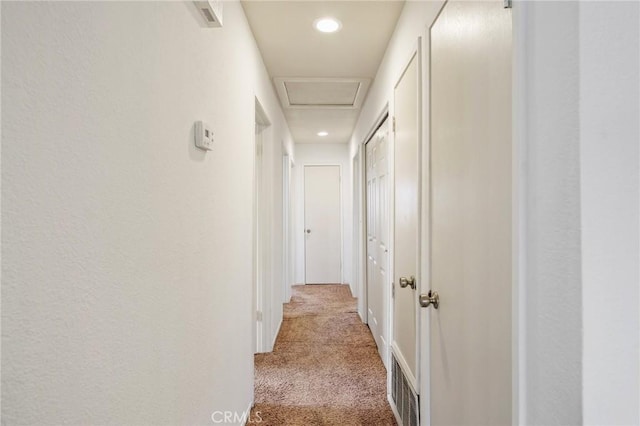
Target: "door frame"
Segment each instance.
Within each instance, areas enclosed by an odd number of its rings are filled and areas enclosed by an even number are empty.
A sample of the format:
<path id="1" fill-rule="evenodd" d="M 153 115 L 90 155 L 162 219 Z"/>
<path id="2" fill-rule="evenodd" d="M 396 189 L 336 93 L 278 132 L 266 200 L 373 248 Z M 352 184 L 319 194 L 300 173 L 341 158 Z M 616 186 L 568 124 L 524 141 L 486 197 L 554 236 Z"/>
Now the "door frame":
<path id="1" fill-rule="evenodd" d="M 292 225 L 292 179 L 292 174 L 294 163 L 290 155 L 286 151 L 283 155 L 283 207 L 283 263 L 283 285 L 282 302 L 287 303 L 291 297 L 292 275 L 291 271 L 293 266 L 292 257 L 293 248 L 291 243 Z"/>
<path id="2" fill-rule="evenodd" d="M 364 224 L 366 219 L 365 189 L 366 185 L 364 185 L 366 178 L 363 177 L 363 168 L 364 161 L 362 158 L 363 144 L 358 144 L 357 150 L 352 160 L 353 198 L 353 214 L 354 268 L 354 281 L 356 290 L 357 304 L 357 311 L 363 323 L 368 323 L 368 317 L 365 282 L 366 276 L 366 247 L 364 238 L 366 229 Z"/>
<path id="3" fill-rule="evenodd" d="M 303 243 L 302 251 L 303 253 L 302 272 L 304 280 L 304 284 L 307 285 L 306 271 L 307 267 L 306 262 L 306 242 L 304 230 L 306 227 L 306 175 L 305 173 L 306 167 L 333 166 L 337 166 L 339 170 L 339 200 L 340 222 L 340 284 L 344 284 L 344 218 L 343 187 L 343 179 L 342 164 L 333 162 L 305 162 L 302 166 L 302 217 L 303 225 L 300 231 L 304 234 L 302 239 Z"/>
<path id="4" fill-rule="evenodd" d="M 252 266 L 253 275 L 252 298 L 252 308 L 254 352 L 266 352 L 270 343 L 268 339 L 270 311 L 271 304 L 269 299 L 271 292 L 266 290 L 270 288 L 270 268 L 268 257 L 267 243 L 270 239 L 270 233 L 267 224 L 268 215 L 265 214 L 264 203 L 266 193 L 264 183 L 265 162 L 264 160 L 265 132 L 271 123 L 259 100 L 255 96 L 254 131 L 253 182 L 253 205 Z"/>

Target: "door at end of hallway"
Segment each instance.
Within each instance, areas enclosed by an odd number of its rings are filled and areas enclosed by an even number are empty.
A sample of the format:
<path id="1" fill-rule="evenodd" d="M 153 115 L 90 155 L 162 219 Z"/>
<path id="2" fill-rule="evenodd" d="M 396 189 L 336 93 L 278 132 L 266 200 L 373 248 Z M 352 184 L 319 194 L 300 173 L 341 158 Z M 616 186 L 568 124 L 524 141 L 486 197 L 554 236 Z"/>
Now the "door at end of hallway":
<path id="1" fill-rule="evenodd" d="M 342 222 L 341 199 L 341 169 L 339 165 L 304 165 L 304 230 L 305 252 L 305 284 L 335 284 L 342 283 Z"/>

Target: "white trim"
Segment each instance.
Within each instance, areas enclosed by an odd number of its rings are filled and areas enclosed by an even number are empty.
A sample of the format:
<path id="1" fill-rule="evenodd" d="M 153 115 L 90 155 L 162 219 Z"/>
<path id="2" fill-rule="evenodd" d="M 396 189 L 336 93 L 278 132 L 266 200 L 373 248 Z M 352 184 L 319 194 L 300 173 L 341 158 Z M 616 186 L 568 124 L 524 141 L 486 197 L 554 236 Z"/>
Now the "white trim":
<path id="1" fill-rule="evenodd" d="M 257 96 L 257 95 L 254 96 L 255 100 L 255 117 L 257 118 L 256 123 L 261 125 L 267 127 L 271 125 L 271 122 L 268 117 L 262 105 Z"/>
<path id="2" fill-rule="evenodd" d="M 264 149 L 265 145 L 264 133 L 271 123 L 258 98 L 254 94 L 254 104 L 255 108 L 254 115 L 255 127 L 254 131 L 253 198 L 253 239 L 252 259 L 253 283 L 252 290 L 253 298 L 252 309 L 254 349 L 256 353 L 265 352 L 269 350 L 267 346 L 272 310 L 271 291 L 267 290 L 273 285 L 271 273 L 272 266 L 265 255 L 269 254 L 271 237 L 266 219 L 261 214 L 264 210 L 258 211 L 260 207 L 264 207 L 265 195 L 264 186 L 258 184 L 258 179 L 264 178 Z M 257 311 L 261 312 L 262 318 L 258 327 Z M 258 153 L 258 146 L 260 146 L 260 165 L 257 161 Z M 264 229 L 260 229 L 261 223 Z M 259 217 L 263 218 L 262 222 Z"/>
<path id="3" fill-rule="evenodd" d="M 419 293 L 427 293 L 431 287 L 431 273 L 432 225 L 431 220 L 432 216 L 431 165 L 431 36 L 431 28 L 446 5 L 445 1 L 442 6 L 430 24 L 426 27 L 425 36 L 426 41 L 422 53 L 424 60 L 421 75 L 423 82 L 421 92 L 423 97 L 422 101 L 423 109 L 422 113 L 423 121 L 422 135 L 425 148 L 421 155 L 421 160 L 425 166 L 421 172 L 421 178 L 424 183 L 423 191 L 424 195 L 423 203 L 427 203 L 422 212 L 424 226 L 421 233 L 426 246 L 421 259 L 423 268 Z M 420 392 L 423 397 L 419 401 L 419 419 L 426 424 L 430 424 L 431 405 L 430 400 L 430 319 L 429 310 L 420 308 L 419 315 L 421 327 L 419 344 L 426 349 L 419 362 L 421 367 Z"/>
<path id="4" fill-rule="evenodd" d="M 364 139 L 362 140 L 361 145 L 366 145 L 373 137 L 377 131 L 383 123 L 383 121 L 387 118 L 391 119 L 389 108 L 389 101 L 384 106 L 380 114 L 376 118 L 373 123 L 374 123 L 370 128 Z"/>
<path id="5" fill-rule="evenodd" d="M 395 342 L 392 342 L 390 346 L 391 346 L 392 352 L 402 371 L 413 391 L 418 395 L 417 390 L 419 383 L 416 377 L 412 374 L 408 364 L 403 356 L 402 356 L 400 351 Z"/>
<path id="6" fill-rule="evenodd" d="M 352 281 L 355 287 L 355 291 L 353 294 L 357 299 L 357 312 L 362 322 L 366 323 L 363 313 L 363 305 L 362 296 L 364 283 L 362 278 L 361 269 L 361 264 L 362 248 L 360 240 L 362 223 L 361 220 L 362 214 L 361 197 L 361 181 L 359 176 L 360 166 L 360 146 L 351 160 L 352 174 L 352 181 L 351 185 L 352 191 L 352 231 L 353 245 L 352 243 L 353 262 Z"/>
<path id="7" fill-rule="evenodd" d="M 513 276 L 512 291 L 512 424 L 526 424 L 526 331 L 525 326 L 526 300 L 525 296 L 527 245 L 526 222 L 526 192 L 527 184 L 525 166 L 527 158 L 526 145 L 526 97 L 527 77 L 525 73 L 527 60 L 526 55 L 526 2 L 513 2 L 512 13 L 512 176 L 512 234 L 512 272 Z"/>
<path id="8" fill-rule="evenodd" d="M 278 323 L 277 327 L 273 336 L 272 337 L 271 346 L 271 350 L 272 352 L 274 347 L 278 336 L 283 322 L 283 317 L 281 317 Z"/>
<path id="9" fill-rule="evenodd" d="M 336 166 L 339 168 L 339 191 L 340 213 L 340 246 L 341 250 L 340 257 L 340 284 L 344 284 L 344 216 L 343 187 L 342 165 L 334 162 L 306 162 L 302 164 L 302 214 L 303 228 L 306 227 L 305 221 L 306 217 L 305 213 L 306 203 L 306 181 L 305 168 L 308 167 Z M 306 241 L 303 234 L 303 249 L 302 275 L 305 286 L 307 284 L 306 273 Z"/>
<path id="10" fill-rule="evenodd" d="M 292 162 L 289 154 L 285 153 L 283 156 L 283 177 L 282 182 L 283 200 L 283 217 L 283 251 L 282 255 L 283 281 L 283 303 L 288 302 L 291 296 L 291 275 L 290 271 L 292 267 L 291 262 L 291 255 L 292 251 L 291 242 L 291 192 L 291 182 Z"/>
<path id="11" fill-rule="evenodd" d="M 395 402 L 393 401 L 391 393 L 387 393 L 387 399 L 389 403 L 391 409 L 398 425 L 403 425 L 402 420 L 397 410 L 397 407 L 395 406 Z"/>
<path id="12" fill-rule="evenodd" d="M 255 405 L 255 401 L 253 397 L 252 397 L 247 410 L 244 411 L 244 413 L 247 413 L 246 416 L 244 423 L 245 426 L 249 425 L 250 423 L 250 414 L 252 409 Z"/>
<path id="13" fill-rule="evenodd" d="M 259 219 L 258 214 L 260 186 L 258 184 L 260 174 L 262 174 L 262 160 L 258 161 L 258 153 L 262 148 L 261 136 L 258 132 L 258 124 L 256 119 L 254 134 L 253 178 L 253 214 L 252 263 L 252 279 L 253 283 L 252 290 L 252 296 L 253 340 L 254 353 L 262 352 L 264 339 L 264 311 L 262 315 L 262 321 L 258 321 L 257 312 L 262 309 L 262 303 L 263 283 L 260 278 L 262 270 L 260 266 L 261 251 L 259 246 L 261 241 L 259 234 Z"/>
<path id="14" fill-rule="evenodd" d="M 417 96 L 417 133 L 418 137 L 417 158 L 418 165 L 417 169 L 418 181 L 418 210 L 416 243 L 417 247 L 416 262 L 416 277 L 418 277 L 418 288 L 413 290 L 415 306 L 418 306 L 418 295 L 423 287 L 422 264 L 422 251 L 421 242 L 423 215 L 422 203 L 423 199 L 422 192 L 422 145 L 424 138 L 422 134 L 424 128 L 422 114 L 423 90 L 422 43 L 422 36 L 419 36 L 411 49 L 395 83 L 393 87 L 393 100 L 394 112 L 393 116 L 395 119 L 395 91 L 405 75 L 413 60 L 416 59 L 416 73 L 418 81 Z M 412 385 L 416 394 L 420 394 L 419 382 L 420 378 L 421 350 L 420 350 L 422 334 L 421 325 L 421 309 L 417 307 L 415 322 L 416 330 L 415 355 L 416 359 L 415 378 L 411 374 L 407 364 L 403 357 L 399 356 L 399 350 L 395 344 L 393 333 L 393 320 L 391 323 L 390 342 L 398 362 L 402 357 L 403 367 L 407 369 L 405 375 L 413 380 Z M 395 282 L 395 161 L 395 137 L 396 133 L 394 130 L 393 135 L 392 165 L 393 173 L 392 187 L 393 197 L 390 197 L 392 205 L 392 235 L 390 247 L 393 255 L 389 268 Z M 390 315 L 395 315 L 392 309 Z M 395 305 L 392 300 L 391 306 Z"/>

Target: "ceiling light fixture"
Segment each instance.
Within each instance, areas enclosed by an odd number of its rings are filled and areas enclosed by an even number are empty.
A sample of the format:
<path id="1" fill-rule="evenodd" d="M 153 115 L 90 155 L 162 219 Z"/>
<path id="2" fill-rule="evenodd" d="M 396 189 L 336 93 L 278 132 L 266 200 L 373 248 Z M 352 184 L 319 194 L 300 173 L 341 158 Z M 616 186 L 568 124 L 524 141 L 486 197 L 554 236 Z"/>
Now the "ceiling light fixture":
<path id="1" fill-rule="evenodd" d="M 340 21 L 334 18 L 328 17 L 324 18 L 319 18 L 314 21 L 314 28 L 321 32 L 326 33 L 331 33 L 339 31 L 343 27 Z"/>
<path id="2" fill-rule="evenodd" d="M 328 132 L 324 131 L 321 131 L 317 133 L 318 136 L 323 137 L 328 136 Z"/>

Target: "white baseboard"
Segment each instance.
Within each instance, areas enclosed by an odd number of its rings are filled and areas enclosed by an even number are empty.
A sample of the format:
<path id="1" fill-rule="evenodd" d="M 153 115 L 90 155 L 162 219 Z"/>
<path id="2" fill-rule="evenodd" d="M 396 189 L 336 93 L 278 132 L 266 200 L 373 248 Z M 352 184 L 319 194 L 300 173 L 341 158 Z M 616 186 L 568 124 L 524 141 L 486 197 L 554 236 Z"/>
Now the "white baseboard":
<path id="1" fill-rule="evenodd" d="M 278 336 L 283 322 L 283 318 L 281 317 L 275 333 L 274 334 L 273 338 L 272 339 L 271 346 L 270 348 L 272 352 L 274 347 Z"/>

